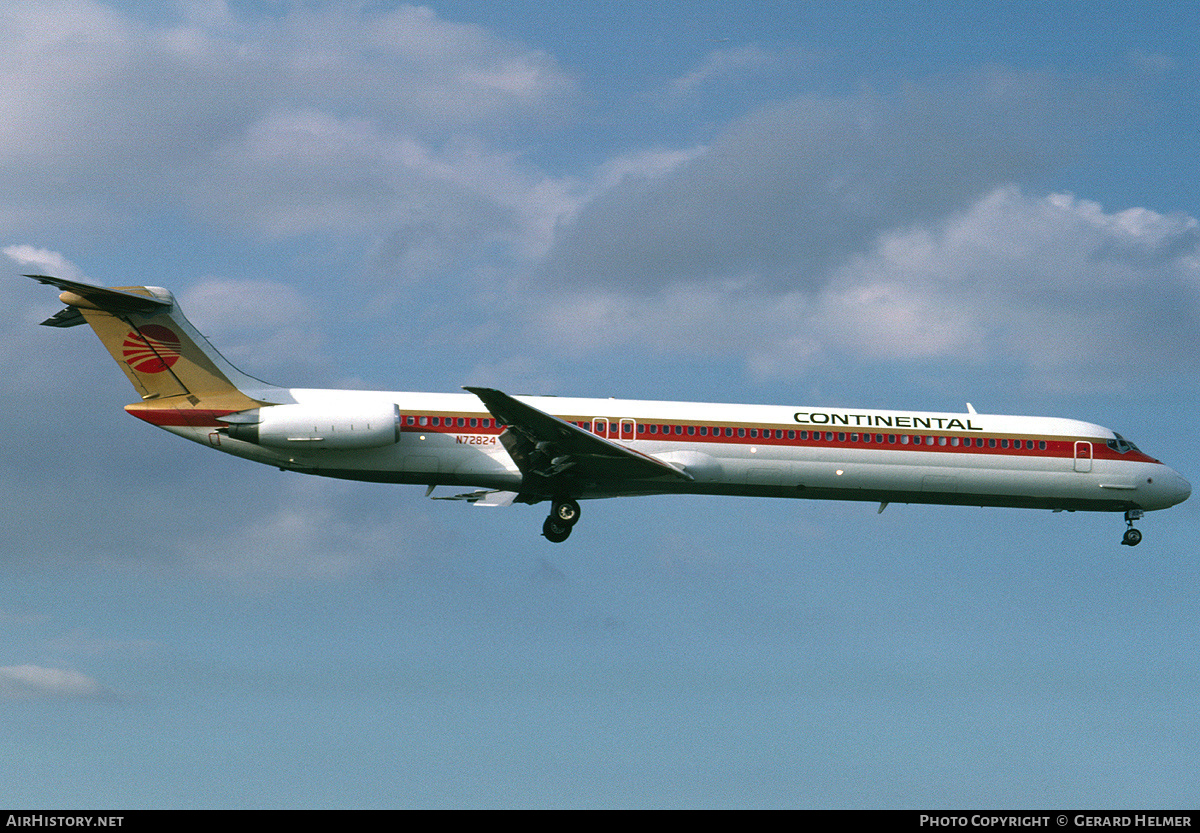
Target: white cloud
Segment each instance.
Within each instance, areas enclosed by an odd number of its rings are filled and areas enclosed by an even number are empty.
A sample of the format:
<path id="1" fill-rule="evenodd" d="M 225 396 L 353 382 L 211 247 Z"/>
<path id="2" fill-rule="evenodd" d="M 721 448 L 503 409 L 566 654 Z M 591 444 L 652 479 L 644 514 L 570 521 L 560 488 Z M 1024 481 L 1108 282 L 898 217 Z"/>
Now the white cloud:
<path id="1" fill-rule="evenodd" d="M 1136 67 L 1144 71 L 1156 74 L 1166 73 L 1174 69 L 1177 63 L 1174 57 L 1164 52 L 1149 51 L 1142 49 L 1132 49 L 1128 55 L 1128 60 Z"/>
<path id="2" fill-rule="evenodd" d="M 314 317 L 312 302 L 292 286 L 277 281 L 248 279 L 208 278 L 190 287 L 179 299 L 190 316 L 205 322 L 207 332 L 235 332 L 253 327 L 275 327 L 308 322 Z"/>
<path id="3" fill-rule="evenodd" d="M 776 54 L 756 44 L 749 44 L 744 46 L 719 49 L 710 52 L 696 68 L 671 82 L 670 89 L 676 95 L 692 94 L 707 85 L 724 80 L 747 75 L 772 65 L 779 60 Z"/>
<path id="4" fill-rule="evenodd" d="M 112 693 L 92 678 L 79 672 L 67 669 L 49 668 L 33 665 L 0 666 L 0 697 L 7 699 L 90 699 L 111 697 Z"/>
<path id="5" fill-rule="evenodd" d="M 286 383 L 299 384 L 297 380 L 329 375 L 329 358 L 326 351 L 325 329 L 311 299 L 290 285 L 275 281 L 250 279 L 206 278 L 179 294 L 178 301 L 185 314 L 210 341 L 216 349 L 237 367 L 253 376 Z M 328 317 L 332 317 L 336 311 L 328 310 Z"/>
<path id="6" fill-rule="evenodd" d="M 1029 75 L 994 73 L 951 82 L 914 84 L 890 93 L 863 92 L 841 97 L 806 95 L 765 107 L 736 122 L 700 152 L 653 177 L 625 178 L 591 199 L 558 234 L 545 267 L 547 282 L 587 282 L 651 291 L 664 284 L 752 274 L 776 286 L 815 288 L 845 258 L 867 250 L 881 233 L 919 223 L 932 222 L 1004 184 L 1037 172 L 1069 142 L 1077 110 L 1099 105 L 1100 96 L 1084 88 L 1069 91 L 1060 81 Z"/>
<path id="7" fill-rule="evenodd" d="M 193 211 L 216 224 L 249 228 L 273 238 L 326 234 L 373 239 L 373 259 L 391 275 L 435 269 L 494 245 L 522 259 L 539 258 L 549 247 L 556 225 L 576 210 L 581 198 L 571 180 L 555 180 L 525 165 L 511 153 L 494 151 L 481 141 L 458 137 L 437 145 L 406 134 L 384 131 L 371 120 L 338 118 L 315 110 L 271 113 L 213 152 L 207 177 L 196 180 L 188 190 Z"/>
<path id="8" fill-rule="evenodd" d="M 87 279 L 80 268 L 59 252 L 26 244 L 12 244 L 0 250 L 16 268 L 10 268 L 0 283 L 0 303 L 7 313 L 0 319 L 0 363 L 5 369 L 4 386 L 12 403 L 24 401 L 27 396 L 44 396 L 47 386 L 47 368 L 59 368 L 75 364 L 79 351 L 100 347 L 98 342 L 80 347 L 80 341 L 59 331 L 36 326 L 63 308 L 56 288 L 37 284 L 16 274 L 47 274 L 68 279 Z"/>
<path id="9" fill-rule="evenodd" d="M 781 288 L 754 276 L 675 283 L 649 290 L 602 287 L 559 293 L 554 305 L 535 308 L 529 319 L 533 335 L 566 355 L 628 350 L 644 356 L 687 357 L 739 354 L 752 375 L 761 378 L 795 379 L 842 371 L 848 365 L 937 361 L 947 374 L 999 369 L 1015 382 L 1057 392 L 1133 387 L 1146 369 L 1194 365 L 1189 336 L 1200 326 L 1200 227 L 1192 216 L 1161 214 L 1142 207 L 1107 213 L 1098 204 L 1059 194 L 1036 198 L 1004 186 L 977 200 L 968 208 L 931 222 L 884 232 L 863 252 L 843 259 L 815 280 Z"/>
<path id="10" fill-rule="evenodd" d="M 82 270 L 60 253 L 52 250 L 38 248 L 26 243 L 6 246 L 2 251 L 8 258 L 26 269 L 35 269 L 37 274 L 45 274 L 70 280 L 79 280 L 83 278 Z"/>
<path id="11" fill-rule="evenodd" d="M 131 212 L 187 211 L 218 224 L 272 237 L 355 230 L 368 237 L 385 234 L 396 222 L 403 228 L 433 226 L 454 245 L 462 234 L 473 247 L 492 225 L 507 241 L 521 236 L 526 219 L 509 217 L 531 191 L 545 191 L 541 176 L 530 175 L 474 137 L 536 129 L 572 106 L 577 84 L 546 54 L 497 37 L 478 26 L 445 21 L 428 8 L 404 6 L 391 11 L 367 12 L 345 3 L 245 15 L 223 7 L 188 6 L 180 22 L 156 26 L 96 3 L 63 2 L 5 7 L 0 20 L 6 51 L 0 82 L 0 164 L 23 175 L 9 179 L 0 193 L 0 218 L 10 229 L 33 228 L 49 219 L 103 227 L 126 223 Z M 473 141 L 479 149 L 463 152 L 456 143 Z"/>
<path id="12" fill-rule="evenodd" d="M 278 481 L 268 505 L 254 506 L 249 513 L 230 514 L 222 525 L 204 531 L 196 537 L 181 540 L 179 552 L 192 570 L 252 588 L 283 580 L 326 581 L 407 571 L 438 558 L 436 551 L 447 544 L 443 533 L 440 543 L 431 538 L 428 506 L 412 512 L 394 507 L 395 497 L 381 494 L 379 500 L 364 500 L 363 490 L 372 487 L 289 474 L 272 474 Z M 412 492 L 403 502 L 411 505 Z"/>
<path id="13" fill-rule="evenodd" d="M 1034 200 L 1002 186 L 1038 169 L 1069 137 L 1075 113 L 1098 106 L 1099 95 L 1049 76 L 1000 72 L 843 96 L 799 96 L 744 116 L 709 144 L 626 151 L 584 173 L 551 176 L 495 139 L 520 121 L 570 108 L 578 87 L 550 56 L 416 7 L 369 13 L 338 4 L 251 16 L 224 6 L 190 6 L 172 26 L 151 25 L 96 4 L 66 3 L 4 12 L 0 19 L 17 56 L 0 70 L 0 90 L 16 102 L 0 135 L 0 157 L 71 188 L 16 182 L 4 191 L 12 220 L 29 206 L 86 208 L 101 193 L 105 211 L 174 204 L 216 226 L 273 238 L 324 235 L 365 248 L 369 267 L 390 285 L 377 294 L 386 305 L 427 275 L 482 261 L 492 264 L 487 278 L 466 278 L 456 288 L 456 316 L 503 320 L 505 347 L 476 368 L 547 380 L 562 375 L 543 362 L 515 361 L 512 328 L 519 321 L 535 356 L 545 344 L 575 356 L 598 345 L 638 346 L 663 356 L 736 354 L 760 378 L 789 377 L 827 362 L 945 360 L 965 365 L 1014 360 L 1049 384 L 1077 365 L 1084 385 L 1097 384 L 1102 371 L 1090 357 L 1133 348 L 1147 361 L 1176 355 L 1171 343 L 1194 310 L 1195 221 L 1136 208 L 1116 213 L 1066 195 Z M 277 378 L 295 378 L 298 355 L 326 365 L 318 320 L 307 297 L 282 284 L 211 279 L 182 299 L 236 363 Z M 689 90 L 772 63 L 778 56 L 751 46 L 714 51 L 676 86 Z M 59 272 L 78 270 L 57 252 L 10 245 L 9 258 Z M 36 56 L 48 48 L 63 56 L 43 77 Z M 534 276 L 524 282 L 503 271 L 512 264 Z M 1163 298 L 1186 299 L 1173 320 Z"/>

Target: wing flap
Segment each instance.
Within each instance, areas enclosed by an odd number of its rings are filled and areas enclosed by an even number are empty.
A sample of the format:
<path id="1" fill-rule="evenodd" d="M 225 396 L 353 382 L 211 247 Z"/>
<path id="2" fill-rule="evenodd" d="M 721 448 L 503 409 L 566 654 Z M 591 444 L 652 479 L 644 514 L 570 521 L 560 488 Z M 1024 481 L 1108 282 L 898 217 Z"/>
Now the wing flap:
<path id="1" fill-rule="evenodd" d="M 511 505 L 520 495 L 516 492 L 501 490 L 478 490 L 470 493 L 442 496 L 429 496 L 434 500 L 446 500 L 465 501 L 475 506 L 502 507 Z"/>

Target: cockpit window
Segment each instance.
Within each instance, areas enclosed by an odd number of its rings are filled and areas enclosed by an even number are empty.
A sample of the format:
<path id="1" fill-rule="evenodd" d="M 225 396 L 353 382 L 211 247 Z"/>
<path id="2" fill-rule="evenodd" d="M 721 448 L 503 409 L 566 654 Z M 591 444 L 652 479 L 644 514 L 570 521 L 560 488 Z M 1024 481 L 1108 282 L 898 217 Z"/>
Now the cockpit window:
<path id="1" fill-rule="evenodd" d="M 1136 445 L 1124 438 L 1121 434 L 1114 432 L 1115 438 L 1107 441 L 1107 446 L 1119 453 L 1124 454 L 1133 451 L 1140 451 Z"/>

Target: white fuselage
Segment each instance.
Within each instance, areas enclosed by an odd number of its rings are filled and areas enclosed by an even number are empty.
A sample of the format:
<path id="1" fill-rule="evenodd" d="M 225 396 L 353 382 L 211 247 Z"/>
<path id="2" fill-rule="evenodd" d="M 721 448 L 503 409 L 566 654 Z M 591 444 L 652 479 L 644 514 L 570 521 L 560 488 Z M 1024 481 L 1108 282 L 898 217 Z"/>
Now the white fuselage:
<path id="1" fill-rule="evenodd" d="M 547 397 L 515 397 L 526 404 L 686 473 L 688 479 L 595 480 L 578 484 L 576 499 L 636 494 L 687 493 L 1030 507 L 1073 510 L 1121 511 L 1162 509 L 1187 499 L 1191 487 L 1183 477 L 1100 425 L 1065 419 L 977 414 Z M 475 395 L 291 389 L 290 399 L 327 422 L 397 408 L 400 422 L 394 440 L 368 448 L 337 448 L 326 439 L 339 426 L 317 424 L 270 447 L 232 438 L 216 427 L 161 425 L 175 433 L 235 455 L 297 471 L 348 479 L 521 491 L 523 476 L 499 437 L 504 430 Z"/>

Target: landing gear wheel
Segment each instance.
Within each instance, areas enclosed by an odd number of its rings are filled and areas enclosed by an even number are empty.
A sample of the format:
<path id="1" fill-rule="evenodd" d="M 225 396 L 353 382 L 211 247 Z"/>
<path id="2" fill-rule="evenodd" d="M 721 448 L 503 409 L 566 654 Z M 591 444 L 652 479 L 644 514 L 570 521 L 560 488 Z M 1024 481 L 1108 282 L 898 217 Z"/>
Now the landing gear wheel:
<path id="1" fill-rule="evenodd" d="M 1125 519 L 1128 527 L 1123 537 L 1122 544 L 1129 546 L 1136 546 L 1142 541 L 1142 533 L 1133 527 L 1133 522 L 1143 517 L 1144 512 L 1140 509 L 1126 510 Z"/>
<path id="2" fill-rule="evenodd" d="M 581 511 L 578 503 L 574 499 L 567 498 L 554 500 L 550 517 L 558 524 L 569 528 L 575 525 L 579 520 Z"/>
<path id="3" fill-rule="evenodd" d="M 560 543 L 565 541 L 570 536 L 571 530 L 570 525 L 560 523 L 552 516 L 545 520 L 542 533 L 545 538 L 553 543 Z"/>

